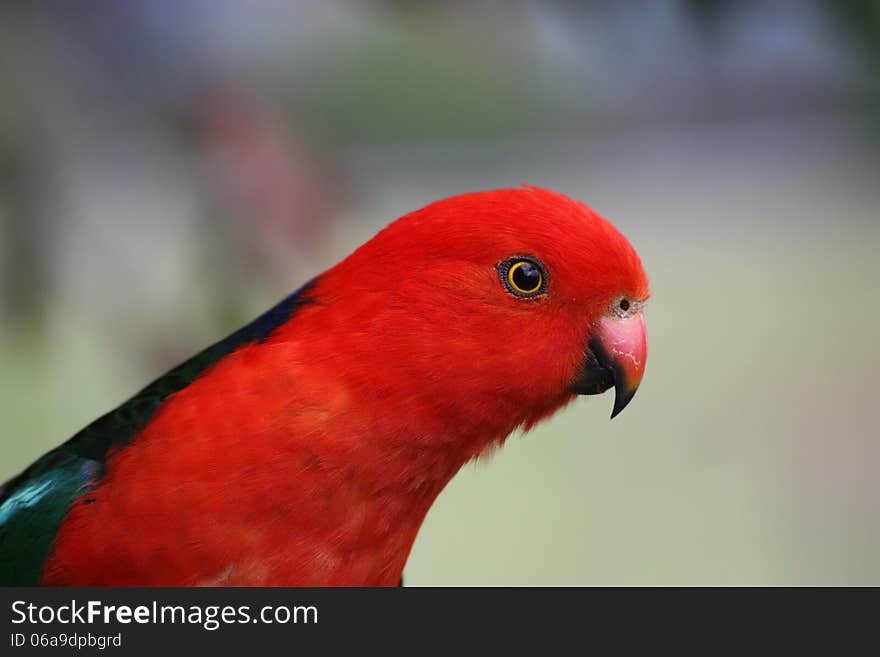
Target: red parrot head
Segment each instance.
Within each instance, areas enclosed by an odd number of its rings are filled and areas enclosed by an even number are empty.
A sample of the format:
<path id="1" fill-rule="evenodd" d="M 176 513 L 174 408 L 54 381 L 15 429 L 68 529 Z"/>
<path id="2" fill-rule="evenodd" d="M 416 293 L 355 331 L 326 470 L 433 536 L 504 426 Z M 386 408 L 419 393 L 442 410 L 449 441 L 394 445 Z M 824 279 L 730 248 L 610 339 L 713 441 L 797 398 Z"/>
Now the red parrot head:
<path id="1" fill-rule="evenodd" d="M 337 347 L 363 367 L 364 382 L 387 409 L 395 400 L 406 406 L 407 415 L 442 418 L 452 427 L 472 426 L 474 434 L 504 435 L 517 426 L 529 427 L 580 394 L 596 394 L 615 388 L 614 417 L 630 402 L 643 377 L 647 352 L 643 305 L 649 295 L 647 278 L 634 248 L 614 227 L 588 207 L 560 194 L 532 187 L 467 194 L 437 202 L 397 220 L 319 280 L 314 297 L 343 311 L 334 322 L 358 329 Z"/>

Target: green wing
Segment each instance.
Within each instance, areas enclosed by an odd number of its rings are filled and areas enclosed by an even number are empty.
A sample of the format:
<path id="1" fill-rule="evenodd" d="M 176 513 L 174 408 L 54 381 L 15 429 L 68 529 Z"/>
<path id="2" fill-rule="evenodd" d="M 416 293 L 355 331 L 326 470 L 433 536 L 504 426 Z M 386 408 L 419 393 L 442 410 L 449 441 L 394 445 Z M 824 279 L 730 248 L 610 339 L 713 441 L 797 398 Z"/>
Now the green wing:
<path id="1" fill-rule="evenodd" d="M 38 584 L 43 566 L 62 520 L 73 502 L 79 499 L 99 481 L 103 474 L 105 460 L 110 449 L 124 447 L 150 420 L 168 396 L 186 387 L 210 366 L 245 344 L 264 341 L 274 329 L 287 322 L 297 309 L 308 301 L 309 283 L 246 326 L 201 352 L 156 380 L 119 407 L 96 420 L 63 444 L 44 455 L 19 475 L 0 487 L 0 586 L 25 586 Z"/>

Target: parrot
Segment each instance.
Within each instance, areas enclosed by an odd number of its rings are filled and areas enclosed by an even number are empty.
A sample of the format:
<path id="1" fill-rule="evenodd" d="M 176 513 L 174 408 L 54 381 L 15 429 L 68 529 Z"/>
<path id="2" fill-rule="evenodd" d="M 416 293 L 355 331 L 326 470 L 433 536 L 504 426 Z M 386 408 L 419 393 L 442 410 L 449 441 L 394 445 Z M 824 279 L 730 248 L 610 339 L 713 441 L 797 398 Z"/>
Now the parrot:
<path id="1" fill-rule="evenodd" d="M 398 586 L 417 533 L 436 498 L 463 465 L 500 447 L 513 431 L 527 431 L 578 397 L 614 390 L 613 419 L 629 404 L 642 380 L 648 353 L 643 307 L 649 296 L 648 279 L 635 248 L 613 225 L 583 203 L 545 188 L 525 186 L 463 194 L 434 202 L 389 224 L 355 251 L 251 322 L 173 369 L 39 459 L 0 488 L 0 585 L 30 586 Z"/>

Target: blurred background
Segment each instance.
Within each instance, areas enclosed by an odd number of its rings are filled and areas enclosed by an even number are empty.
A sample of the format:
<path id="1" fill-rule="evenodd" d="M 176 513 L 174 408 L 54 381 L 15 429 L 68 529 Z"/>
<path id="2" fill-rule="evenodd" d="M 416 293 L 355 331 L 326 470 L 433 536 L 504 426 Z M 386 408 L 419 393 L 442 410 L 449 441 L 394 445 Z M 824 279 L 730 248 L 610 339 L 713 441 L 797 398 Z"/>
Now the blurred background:
<path id="1" fill-rule="evenodd" d="M 873 385 L 880 361 L 880 258 L 880 3 L 870 1 L 452 2 L 383 1 L 81 0 L 75 3 L 4 0 L 0 9 L 0 478 L 5 479 L 189 355 L 224 336 L 348 253 L 392 219 L 439 198 L 474 190 L 531 184 L 550 187 L 586 202 L 617 225 L 638 248 L 653 285 L 647 316 L 651 352 L 645 380 L 633 405 L 610 423 L 611 396 L 584 398 L 525 436 L 514 435 L 493 458 L 466 466 L 431 510 L 404 573 L 408 584 L 880 584 L 880 445 Z"/>

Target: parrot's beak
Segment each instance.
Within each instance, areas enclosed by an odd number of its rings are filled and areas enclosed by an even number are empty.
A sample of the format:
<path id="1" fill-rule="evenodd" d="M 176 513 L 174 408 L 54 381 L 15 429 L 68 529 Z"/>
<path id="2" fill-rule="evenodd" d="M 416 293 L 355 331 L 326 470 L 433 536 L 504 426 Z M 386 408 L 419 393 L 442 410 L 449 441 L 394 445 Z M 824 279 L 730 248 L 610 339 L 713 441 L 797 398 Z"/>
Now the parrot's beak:
<path id="1" fill-rule="evenodd" d="M 607 315 L 599 319 L 594 326 L 585 361 L 581 371 L 571 390 L 579 394 L 599 394 L 613 386 L 615 390 L 615 401 L 611 417 L 612 419 L 624 409 L 635 395 L 643 376 L 647 357 L 647 343 L 644 319 L 640 311 L 626 317 Z"/>

